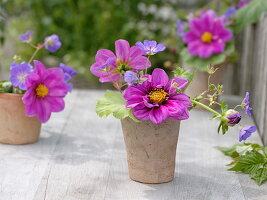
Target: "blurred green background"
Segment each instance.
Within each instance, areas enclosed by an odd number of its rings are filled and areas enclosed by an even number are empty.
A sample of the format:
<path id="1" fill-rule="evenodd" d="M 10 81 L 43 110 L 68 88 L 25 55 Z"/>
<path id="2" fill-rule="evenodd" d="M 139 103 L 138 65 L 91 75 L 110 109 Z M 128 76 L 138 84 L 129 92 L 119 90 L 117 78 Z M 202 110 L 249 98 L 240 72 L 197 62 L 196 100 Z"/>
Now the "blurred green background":
<path id="1" fill-rule="evenodd" d="M 176 27 L 175 23 L 178 16 L 178 9 L 180 14 L 187 10 L 191 10 L 204 6 L 208 0 L 134 0 L 1 0 L 0 11 L 0 79 L 8 79 L 8 70 L 14 54 L 20 55 L 27 60 L 31 55 L 33 50 L 25 44 L 18 41 L 18 36 L 28 30 L 32 30 L 34 34 L 32 41 L 42 43 L 45 37 L 54 33 L 59 36 L 63 44 L 60 50 L 53 54 L 43 49 L 37 58 L 43 60 L 49 67 L 58 66 L 59 61 L 71 66 L 77 70 L 79 74 L 75 79 L 75 86 L 81 88 L 98 88 L 109 87 L 109 84 L 98 84 L 98 77 L 93 77 L 89 71 L 90 65 L 94 63 L 94 57 L 97 50 L 103 48 L 114 50 L 114 41 L 118 39 L 125 39 L 129 41 L 132 46 L 137 41 L 143 41 L 144 39 L 153 40 L 164 43 L 168 48 L 164 53 L 160 54 L 153 58 L 153 63 L 158 66 L 168 66 L 177 61 L 177 55 L 176 48 L 177 44 Z"/>

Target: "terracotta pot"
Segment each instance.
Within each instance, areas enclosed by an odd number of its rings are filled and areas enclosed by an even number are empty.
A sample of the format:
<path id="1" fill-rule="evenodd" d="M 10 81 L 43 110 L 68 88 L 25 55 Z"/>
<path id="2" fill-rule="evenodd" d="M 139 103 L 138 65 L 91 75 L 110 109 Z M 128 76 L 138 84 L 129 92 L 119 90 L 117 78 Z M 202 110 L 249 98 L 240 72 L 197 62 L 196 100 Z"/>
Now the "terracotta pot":
<path id="1" fill-rule="evenodd" d="M 209 75 L 207 72 L 197 71 L 195 74 L 193 81 L 191 82 L 189 86 L 186 90 L 186 94 L 192 98 L 200 94 L 208 88 L 208 79 Z M 216 68 L 218 68 L 216 72 L 212 75 L 210 79 L 210 83 L 212 83 L 216 85 L 224 83 L 223 82 L 223 78 L 225 70 L 227 64 L 226 62 L 218 65 L 213 66 Z M 207 105 L 209 104 L 209 101 L 205 100 L 202 100 L 201 102 Z M 184 67 L 187 69 L 191 69 L 189 70 L 194 71 L 195 69 L 190 68 L 192 67 Z M 195 108 L 203 108 L 198 106 Z"/>
<path id="2" fill-rule="evenodd" d="M 121 120 L 122 128 L 127 151 L 127 155 L 129 174 L 130 178 L 133 180 L 144 183 L 162 183 L 172 181 L 174 177 L 175 166 L 176 150 L 179 132 L 180 125 L 180 121 L 169 119 L 162 123 L 158 125 L 156 125 L 149 121 L 135 122 L 131 118 L 126 118 Z"/>
<path id="3" fill-rule="evenodd" d="M 20 94 L 0 93 L 0 143 L 11 144 L 27 144 L 36 142 L 39 138 L 40 133 L 41 123 L 39 122 L 37 117 L 29 117 L 25 116 L 25 106 L 22 101 L 22 95 Z"/>

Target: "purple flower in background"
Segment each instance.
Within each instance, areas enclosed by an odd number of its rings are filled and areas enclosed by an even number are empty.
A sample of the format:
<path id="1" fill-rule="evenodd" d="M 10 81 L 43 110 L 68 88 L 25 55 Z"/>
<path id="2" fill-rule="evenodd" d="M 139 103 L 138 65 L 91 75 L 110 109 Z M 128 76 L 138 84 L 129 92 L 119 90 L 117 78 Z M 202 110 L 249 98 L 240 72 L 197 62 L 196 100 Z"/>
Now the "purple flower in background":
<path id="1" fill-rule="evenodd" d="M 225 11 L 224 16 L 228 19 L 232 18 L 235 13 L 236 13 L 236 9 L 235 6 L 230 6 L 232 7 L 227 8 L 226 13 Z"/>
<path id="2" fill-rule="evenodd" d="M 139 42 L 141 41 L 136 42 L 136 46 L 138 47 L 144 52 L 149 55 L 153 55 L 160 52 L 165 50 L 167 48 L 162 44 L 157 44 L 157 42 L 156 41 L 152 41 L 144 40 L 143 44 L 142 42 Z"/>
<path id="3" fill-rule="evenodd" d="M 16 63 L 18 62 L 13 62 L 10 67 L 10 71 L 11 75 L 10 78 L 10 82 L 11 82 L 13 86 L 18 87 L 22 90 L 26 90 L 26 87 L 25 82 L 28 75 L 33 72 L 33 68 L 29 63 L 25 62 L 24 62 L 20 64 Z"/>
<path id="4" fill-rule="evenodd" d="M 183 38 L 185 34 L 185 22 L 180 19 L 179 18 L 176 22 L 177 35 Z"/>
<path id="5" fill-rule="evenodd" d="M 249 92 L 246 92 L 245 97 L 242 103 L 246 113 L 248 116 L 251 116 L 251 112 L 252 108 L 250 106 L 250 96 Z"/>
<path id="6" fill-rule="evenodd" d="M 64 63 L 60 63 L 59 67 L 63 70 L 64 74 L 64 80 L 67 85 L 69 93 L 70 91 L 71 93 L 73 86 L 73 84 L 69 82 L 72 78 L 73 76 L 77 75 L 77 71 L 73 69 L 69 66 L 65 65 Z"/>
<path id="7" fill-rule="evenodd" d="M 247 139 L 247 138 L 251 136 L 251 134 L 257 130 L 257 127 L 255 126 L 246 126 L 240 130 L 239 137 L 239 142 L 240 142 Z"/>
<path id="8" fill-rule="evenodd" d="M 131 70 L 131 71 L 149 68 L 151 65 L 150 61 L 144 56 L 144 52 L 136 46 L 130 47 L 128 41 L 124 40 L 117 40 L 115 43 L 115 47 L 116 55 L 111 51 L 106 49 L 102 49 L 98 51 L 95 57 L 95 64 L 91 65 L 90 70 L 95 76 L 100 77 L 100 82 L 115 82 L 119 80 L 125 72 Z"/>
<path id="9" fill-rule="evenodd" d="M 56 51 L 61 47 L 61 43 L 59 39 L 58 35 L 54 34 L 53 35 L 46 37 L 44 41 L 44 45 L 47 50 L 51 52 L 55 52 Z"/>
<path id="10" fill-rule="evenodd" d="M 126 71 L 125 75 L 124 73 L 124 78 L 125 82 L 129 83 L 133 83 L 134 81 L 138 80 L 138 75 L 135 73 L 131 71 Z"/>
<path id="11" fill-rule="evenodd" d="M 156 68 L 151 75 L 145 75 L 141 78 L 147 78 L 147 80 L 140 84 L 139 83 L 133 84 L 126 88 L 123 94 L 124 99 L 126 99 L 126 108 L 132 108 L 133 115 L 140 120 L 151 120 L 155 124 L 160 124 L 168 118 L 172 118 L 176 120 L 184 120 L 189 118 L 188 106 L 189 107 L 193 106 L 192 105 L 187 95 L 181 93 L 177 93 L 177 88 L 177 86 L 180 90 L 184 89 L 188 82 L 188 80 L 183 78 L 177 77 L 171 80 L 169 80 L 168 76 L 164 70 Z M 176 87 L 171 87 L 175 83 Z"/>
<path id="12" fill-rule="evenodd" d="M 241 8 L 249 4 L 249 1 L 247 0 L 240 0 L 238 3 L 237 8 Z"/>
<path id="13" fill-rule="evenodd" d="M 33 31 L 28 31 L 24 34 L 22 34 L 19 36 L 19 40 L 23 42 L 30 42 L 31 40 L 32 34 L 31 36 L 32 32 Z"/>
<path id="14" fill-rule="evenodd" d="M 189 32 L 185 33 L 184 40 L 188 47 L 188 52 L 193 56 L 198 56 L 202 58 L 207 58 L 215 54 L 219 54 L 224 52 L 225 47 L 225 43 L 232 39 L 232 32 L 224 27 L 224 22 L 216 14 L 213 10 L 209 10 L 201 14 L 200 18 L 193 18 L 189 23 Z"/>

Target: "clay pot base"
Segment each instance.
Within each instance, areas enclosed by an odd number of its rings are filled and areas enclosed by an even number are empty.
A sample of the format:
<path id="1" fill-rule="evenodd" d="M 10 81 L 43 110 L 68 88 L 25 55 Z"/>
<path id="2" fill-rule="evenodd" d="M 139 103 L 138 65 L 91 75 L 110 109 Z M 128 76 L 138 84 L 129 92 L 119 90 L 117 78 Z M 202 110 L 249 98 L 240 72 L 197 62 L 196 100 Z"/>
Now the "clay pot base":
<path id="1" fill-rule="evenodd" d="M 158 125 L 154 124 L 150 121 L 134 122 L 131 118 L 126 118 L 121 121 L 127 153 L 127 157 L 129 173 L 130 178 L 135 181 L 145 183 L 151 184 L 155 184 L 164 183 L 172 181 L 174 177 L 175 165 L 176 151 L 179 132 L 180 122 L 172 119 L 169 119 L 162 123 Z"/>
<path id="2" fill-rule="evenodd" d="M 4 93 L 0 93 L 0 143 L 7 144 L 12 144 L 16 145 L 25 144 L 29 144 L 37 142 L 39 138 L 40 133 L 41 125 L 37 117 L 29 117 L 25 116 L 25 106 L 22 101 L 22 96 L 24 95 L 18 94 Z"/>

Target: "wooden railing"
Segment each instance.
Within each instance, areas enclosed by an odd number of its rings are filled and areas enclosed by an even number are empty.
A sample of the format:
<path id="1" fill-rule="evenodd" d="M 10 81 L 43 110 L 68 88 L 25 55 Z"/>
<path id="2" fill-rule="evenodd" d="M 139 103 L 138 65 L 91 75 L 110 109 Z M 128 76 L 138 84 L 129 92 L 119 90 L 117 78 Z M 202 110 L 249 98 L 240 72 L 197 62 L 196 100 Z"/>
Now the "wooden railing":
<path id="1" fill-rule="evenodd" d="M 267 14 L 263 14 L 260 21 L 256 24 L 251 25 L 245 28 L 238 41 L 237 51 L 239 52 L 239 62 L 236 66 L 228 67 L 225 78 L 226 92 L 229 93 L 239 95 L 244 95 L 246 91 L 249 91 L 251 95 L 251 100 L 253 108 L 253 116 L 264 143 L 267 144 Z"/>

